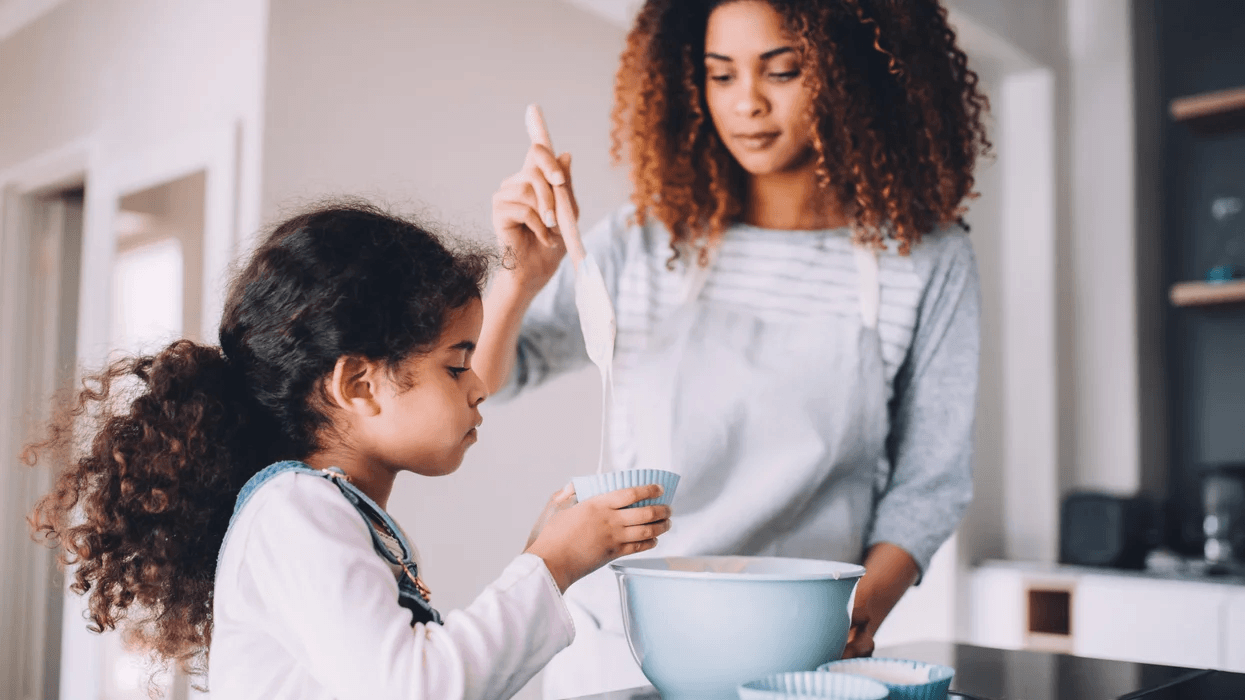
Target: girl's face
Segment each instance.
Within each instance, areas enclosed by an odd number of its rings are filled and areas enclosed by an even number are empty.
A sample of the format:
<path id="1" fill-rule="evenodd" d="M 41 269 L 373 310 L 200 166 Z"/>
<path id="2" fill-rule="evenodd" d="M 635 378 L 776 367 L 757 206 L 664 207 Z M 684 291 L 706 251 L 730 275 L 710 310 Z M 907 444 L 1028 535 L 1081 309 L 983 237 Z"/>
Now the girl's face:
<path id="1" fill-rule="evenodd" d="M 764 0 L 740 0 L 719 6 L 710 13 L 705 36 L 706 101 L 717 132 L 728 150 L 746 171 L 755 176 L 795 170 L 811 163 L 813 125 L 809 112 L 811 96 L 802 79 L 798 44 L 785 28 L 781 16 Z"/>
<path id="2" fill-rule="evenodd" d="M 481 301 L 474 300 L 466 306 L 452 313 L 436 346 L 429 353 L 408 358 L 393 374 L 406 378 L 406 382 L 387 381 L 377 392 L 376 400 L 380 407 L 377 422 L 370 426 L 370 441 L 376 453 L 371 457 L 396 468 L 430 476 L 450 474 L 460 466 L 466 451 L 477 439 L 477 427 L 483 421 L 477 406 L 487 397 L 484 383 L 471 368 L 471 360 L 480 333 L 483 315 Z"/>

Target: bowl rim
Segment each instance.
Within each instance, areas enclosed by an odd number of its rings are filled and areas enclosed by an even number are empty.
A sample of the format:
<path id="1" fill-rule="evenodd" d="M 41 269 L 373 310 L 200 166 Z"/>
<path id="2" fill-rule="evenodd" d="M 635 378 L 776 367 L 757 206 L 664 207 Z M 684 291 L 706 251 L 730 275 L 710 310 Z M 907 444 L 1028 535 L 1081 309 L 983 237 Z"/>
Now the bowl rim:
<path id="1" fill-rule="evenodd" d="M 700 579 L 747 581 L 790 581 L 841 580 L 859 578 L 865 574 L 865 568 L 861 565 L 844 562 L 806 558 L 733 555 L 703 556 L 670 556 L 630 558 L 613 562 L 608 565 L 618 576 L 624 574 L 663 578 Z M 812 562 L 834 565 L 835 569 L 821 572 L 773 573 L 724 573 L 701 571 L 688 571 L 653 568 L 635 565 L 677 559 L 720 560 L 740 558 L 763 560 Z"/>

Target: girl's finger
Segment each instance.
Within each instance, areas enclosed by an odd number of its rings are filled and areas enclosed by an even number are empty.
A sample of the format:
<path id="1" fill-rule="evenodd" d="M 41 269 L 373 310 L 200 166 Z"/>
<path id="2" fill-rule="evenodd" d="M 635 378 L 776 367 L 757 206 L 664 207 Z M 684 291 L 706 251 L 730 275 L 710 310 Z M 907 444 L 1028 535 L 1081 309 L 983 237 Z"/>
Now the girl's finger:
<path id="1" fill-rule="evenodd" d="M 536 237 L 543 244 L 550 247 L 557 245 L 555 241 L 556 235 L 546 226 L 533 208 L 523 203 L 508 201 L 497 204 L 494 209 L 495 215 L 495 224 L 520 224 L 526 226 Z"/>
<path id="2" fill-rule="evenodd" d="M 618 548 L 622 555 L 633 554 L 653 549 L 657 544 L 657 539 L 650 539 L 638 542 L 630 542 L 622 545 Z"/>
<path id="3" fill-rule="evenodd" d="M 664 491 L 658 483 L 621 489 L 604 494 L 600 497 L 603 504 L 610 508 L 621 509 L 646 499 L 659 497 Z"/>
<path id="4" fill-rule="evenodd" d="M 661 521 L 639 525 L 630 526 L 623 529 L 623 542 L 630 542 L 654 540 L 663 534 L 669 531 L 671 525 L 669 520 L 661 520 Z"/>
<path id="5" fill-rule="evenodd" d="M 670 519 L 672 511 L 669 505 L 652 505 L 635 508 L 630 508 L 619 511 L 619 516 L 625 526 L 641 525 Z"/>

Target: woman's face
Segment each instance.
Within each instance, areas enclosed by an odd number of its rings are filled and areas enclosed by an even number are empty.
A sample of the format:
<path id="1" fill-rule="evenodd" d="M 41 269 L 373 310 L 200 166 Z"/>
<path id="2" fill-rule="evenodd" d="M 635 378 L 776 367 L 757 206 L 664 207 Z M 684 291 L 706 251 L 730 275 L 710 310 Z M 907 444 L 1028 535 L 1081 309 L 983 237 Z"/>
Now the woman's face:
<path id="1" fill-rule="evenodd" d="M 746 171 L 753 175 L 764 175 L 797 169 L 811 162 L 813 126 L 809 113 L 810 95 L 802 77 L 798 44 L 785 28 L 781 16 L 764 0 L 738 0 L 717 7 L 709 16 L 705 37 L 706 99 L 717 132 L 729 151 Z"/>

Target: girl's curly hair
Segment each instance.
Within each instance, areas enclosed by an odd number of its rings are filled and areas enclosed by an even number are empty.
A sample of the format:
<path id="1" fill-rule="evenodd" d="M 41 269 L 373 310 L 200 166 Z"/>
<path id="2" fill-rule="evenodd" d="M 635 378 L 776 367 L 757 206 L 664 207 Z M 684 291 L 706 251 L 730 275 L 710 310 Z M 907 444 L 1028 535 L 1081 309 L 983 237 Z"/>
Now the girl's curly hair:
<path id="1" fill-rule="evenodd" d="M 882 247 L 887 237 L 897 240 L 902 254 L 939 224 L 962 220 L 964 198 L 973 196 L 975 161 L 993 148 L 982 124 L 989 105 L 938 0 L 764 0 L 783 17 L 787 28 L 798 41 L 805 84 L 812 93 L 816 171 L 819 187 L 850 214 L 858 240 Z M 716 241 L 727 225 L 741 214 L 745 175 L 716 133 L 705 99 L 704 42 L 709 15 L 716 7 L 740 0 L 647 0 L 627 38 L 616 79 L 611 153 L 615 163 L 629 160 L 634 188 L 632 201 L 641 224 L 652 214 L 671 231 L 674 259 L 681 245 Z"/>
<path id="2" fill-rule="evenodd" d="M 317 450 L 332 424 L 317 386 L 344 354 L 386 361 L 390 367 L 435 345 L 449 314 L 479 297 L 492 255 L 467 249 L 453 250 L 422 227 L 361 202 L 349 200 L 320 206 L 281 223 L 266 237 L 230 286 L 219 334 L 220 346 L 204 346 L 183 338 L 154 355 L 122 359 L 84 380 L 82 390 L 59 410 L 44 441 L 28 447 L 23 456 L 30 465 L 45 456 L 60 468 L 53 490 L 40 500 L 30 518 L 32 528 L 58 549 L 62 564 L 76 564 L 71 589 L 89 596 L 90 628 L 97 632 L 124 626 L 131 641 L 196 675 L 205 672 L 212 629 L 212 602 L 216 563 L 236 497 L 244 483 L 261 468 L 280 459 L 299 459 Z"/>

